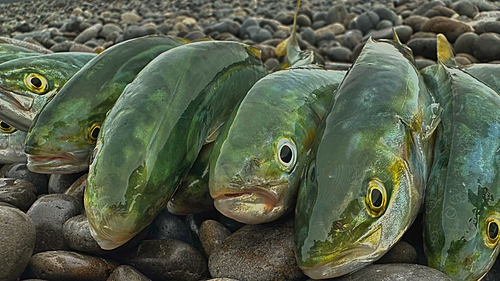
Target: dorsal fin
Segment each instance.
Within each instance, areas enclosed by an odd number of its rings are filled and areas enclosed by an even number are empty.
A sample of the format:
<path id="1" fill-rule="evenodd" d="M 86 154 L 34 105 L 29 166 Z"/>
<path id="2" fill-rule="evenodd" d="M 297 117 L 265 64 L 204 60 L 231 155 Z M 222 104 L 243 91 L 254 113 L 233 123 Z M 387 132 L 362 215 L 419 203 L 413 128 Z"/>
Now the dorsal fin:
<path id="1" fill-rule="evenodd" d="M 453 52 L 449 43 L 446 38 L 443 34 L 438 34 L 437 37 L 437 52 L 438 62 L 440 62 L 446 66 L 451 67 L 458 67 L 454 57 Z"/>
<path id="2" fill-rule="evenodd" d="M 398 36 L 396 31 L 394 27 L 392 29 L 393 40 L 398 43 L 401 44 L 402 44 L 399 38 L 399 36 Z"/>
<path id="3" fill-rule="evenodd" d="M 297 32 L 296 27 L 297 29 L 297 18 L 300 6 L 301 0 L 297 0 L 297 3 L 295 11 L 294 18 L 293 26 L 291 35 L 286 45 L 286 52 L 287 58 L 290 64 L 292 65 L 297 61 L 300 59 L 300 53 L 301 51 L 298 42 L 296 32 Z"/>

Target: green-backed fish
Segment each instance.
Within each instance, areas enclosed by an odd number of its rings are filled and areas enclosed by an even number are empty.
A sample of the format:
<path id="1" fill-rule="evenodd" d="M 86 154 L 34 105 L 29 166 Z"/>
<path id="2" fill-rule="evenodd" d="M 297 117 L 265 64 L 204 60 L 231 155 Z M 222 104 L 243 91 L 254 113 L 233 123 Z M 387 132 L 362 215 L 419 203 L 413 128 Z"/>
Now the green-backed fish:
<path id="1" fill-rule="evenodd" d="M 43 47 L 39 45 L 33 44 L 26 41 L 16 39 L 7 37 L 0 36 L 0 53 L 2 53 L 2 49 L 6 49 L 17 50 L 23 52 L 35 52 L 39 54 L 50 54 L 54 52 L 50 50 Z M 13 47 L 6 47 L 4 48 L 5 45 L 9 45 Z"/>
<path id="2" fill-rule="evenodd" d="M 109 48 L 87 64 L 77 73 L 73 76 L 37 117 L 27 136 L 25 150 L 28 155 L 28 170 L 39 173 L 74 173 L 87 170 L 91 153 L 94 148 L 101 126 L 107 113 L 113 106 L 127 84 L 133 81 L 136 75 L 151 61 L 161 53 L 184 44 L 183 40 L 162 36 L 149 36 L 126 41 Z"/>
<path id="3" fill-rule="evenodd" d="M 299 266 L 305 274 L 314 279 L 332 278 L 358 270 L 380 258 L 399 240 L 415 219 L 423 202 L 424 186 L 431 161 L 431 141 L 433 132 L 439 121 L 437 113 L 438 108 L 413 63 L 411 51 L 397 41 L 373 41 L 369 39 L 357 59 L 341 84 L 334 98 L 333 106 L 318 129 L 318 134 L 312 151 L 313 159 L 309 162 L 301 182 L 297 201 L 295 221 L 295 238 L 296 256 Z"/>
<path id="4" fill-rule="evenodd" d="M 462 70 L 482 82 L 486 84 L 491 88 L 500 94 L 500 64 L 484 64 L 478 63 L 480 64 L 474 64 L 464 67 Z"/>
<path id="5" fill-rule="evenodd" d="M 125 243 L 149 224 L 171 198 L 180 181 L 184 178 L 195 161 L 208 136 L 220 126 L 245 95 L 254 83 L 266 75 L 266 71 L 262 64 L 259 51 L 249 46 L 234 42 L 199 42 L 175 48 L 164 53 L 147 65 L 127 87 L 107 116 L 97 142 L 89 172 L 88 183 L 84 199 L 86 212 L 93 237 L 103 249 L 113 249 Z"/>
<path id="6" fill-rule="evenodd" d="M 1 43 L 1 39 L 0 41 L 0 55 L 11 54 L 15 54 L 32 53 L 40 55 L 41 54 L 35 51 L 19 46 L 7 43 Z"/>
<path id="7" fill-rule="evenodd" d="M 324 70 L 314 66 L 303 68 L 292 68 L 276 72 L 265 77 L 254 85 L 240 105 L 233 119 L 219 137 L 211 158 L 210 183 L 210 192 L 217 210 L 230 218 L 248 224 L 263 223 L 277 219 L 294 207 L 299 183 L 318 126 L 329 109 L 335 91 L 345 75 L 343 71 Z"/>
<path id="8" fill-rule="evenodd" d="M 26 161 L 26 156 L 24 152 L 24 144 L 26 136 L 26 132 L 20 131 L 5 122 L 0 119 L 0 164 L 22 163 Z"/>
<path id="9" fill-rule="evenodd" d="M 209 159 L 215 143 L 211 142 L 205 145 L 204 145 L 188 174 L 179 185 L 174 195 L 167 205 L 167 209 L 170 213 L 178 215 L 184 215 L 206 211 L 214 208 L 213 200 L 209 192 Z"/>
<path id="10" fill-rule="evenodd" d="M 40 56 L 40 54 L 34 53 L 18 53 L 14 54 L 0 54 L 0 64 L 8 61 L 16 59 L 21 58 L 29 57 Z"/>
<path id="11" fill-rule="evenodd" d="M 90 60 L 95 57 L 95 54 L 83 53 L 57 53 L 17 59 L 8 61 L 0 64 L 0 118 L 9 124 L 22 131 L 28 131 L 29 127 L 36 115 L 42 108 L 50 97 L 54 94 L 58 92 L 67 81 Z"/>
<path id="12" fill-rule="evenodd" d="M 499 250 L 498 242 L 500 237 L 500 97 L 498 93 L 472 76 L 458 69 L 447 41 L 441 33 L 438 37 L 438 52 L 439 64 L 421 70 L 427 85 L 443 108 L 442 121 L 437 131 L 435 150 L 435 157 L 428 183 L 425 200 L 424 235 L 424 248 L 429 266 L 441 270 L 455 280 L 480 280 L 488 271 L 496 260 Z"/>

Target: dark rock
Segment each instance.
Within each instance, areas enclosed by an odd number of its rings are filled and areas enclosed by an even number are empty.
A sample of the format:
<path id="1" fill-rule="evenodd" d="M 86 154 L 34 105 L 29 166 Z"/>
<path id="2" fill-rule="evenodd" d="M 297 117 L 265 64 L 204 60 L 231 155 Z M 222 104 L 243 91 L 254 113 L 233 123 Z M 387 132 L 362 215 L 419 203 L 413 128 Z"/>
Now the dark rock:
<path id="1" fill-rule="evenodd" d="M 34 185 L 30 182 L 23 180 L 16 179 L 10 178 L 0 178 L 0 202 L 10 203 L 23 211 L 27 211 L 36 199 L 36 189 Z"/>
<path id="2" fill-rule="evenodd" d="M 213 252 L 209 259 L 209 269 L 212 277 L 220 277 L 233 278 L 239 280 L 301 280 L 305 277 L 296 264 L 293 241 L 293 220 L 289 219 L 275 222 L 270 224 L 250 225 L 245 226 L 226 239 L 220 248 Z"/>
<path id="3" fill-rule="evenodd" d="M 273 38 L 282 39 L 287 39 L 289 37 L 289 33 L 288 35 L 285 31 L 280 30 L 280 31 L 274 33 Z"/>
<path id="4" fill-rule="evenodd" d="M 348 70 L 351 66 L 353 64 L 349 63 L 331 62 L 326 62 L 325 67 L 329 70 Z"/>
<path id="5" fill-rule="evenodd" d="M 238 35 L 240 32 L 240 24 L 237 23 L 237 22 L 230 20 L 223 20 L 223 21 L 209 28 L 210 32 L 216 31 L 220 33 L 223 33 L 228 32 L 234 35 Z"/>
<path id="6" fill-rule="evenodd" d="M 357 45 L 361 42 L 362 38 L 362 34 L 360 31 L 356 30 L 348 30 L 344 35 L 341 42 L 342 42 L 342 45 L 352 50 Z"/>
<path id="7" fill-rule="evenodd" d="M 305 15 L 298 15 L 297 18 L 297 25 L 301 27 L 306 27 L 311 26 L 311 21 L 309 17 Z"/>
<path id="8" fill-rule="evenodd" d="M 480 12 L 487 11 L 494 11 L 499 9 L 500 8 L 498 4 L 494 4 L 490 2 L 484 1 L 474 1 L 475 6 L 476 5 Z"/>
<path id="9" fill-rule="evenodd" d="M 31 258 L 27 270 L 29 277 L 41 278 L 51 280 L 70 280 L 93 281 L 106 280 L 117 266 L 115 262 L 104 259 L 99 257 L 95 257 L 69 251 L 48 251 L 35 254 Z"/>
<path id="10" fill-rule="evenodd" d="M 386 28 L 386 29 L 375 31 L 370 33 L 363 38 L 362 41 L 366 41 L 370 37 L 375 40 L 384 39 L 392 39 L 393 37 L 393 28 Z M 394 28 L 398 37 L 403 44 L 409 41 L 411 36 L 413 32 L 410 26 L 402 25 Z"/>
<path id="11" fill-rule="evenodd" d="M 87 30 L 86 29 L 91 27 L 93 25 L 90 22 L 86 21 L 81 23 L 80 22 L 79 29 L 81 31 Z"/>
<path id="12" fill-rule="evenodd" d="M 426 17 L 417 15 L 413 15 L 409 17 L 405 19 L 404 18 L 403 24 L 407 25 L 412 27 L 413 31 L 416 32 L 420 31 L 423 24 L 429 19 Z"/>
<path id="13" fill-rule="evenodd" d="M 341 4 L 340 5 L 336 5 L 329 9 L 326 18 L 326 22 L 327 24 L 338 23 L 343 23 L 343 22 L 347 16 L 348 12 L 345 6 Z"/>
<path id="14" fill-rule="evenodd" d="M 5 177 L 8 178 L 13 178 L 25 180 L 33 183 L 37 190 L 36 195 L 45 194 L 48 192 L 48 175 L 42 174 L 33 173 L 27 169 L 26 164 L 20 163 L 12 166 L 10 170 L 6 172 Z"/>
<path id="15" fill-rule="evenodd" d="M 471 62 L 467 57 L 461 56 L 456 56 L 455 59 L 458 65 L 461 66 L 466 66 L 470 64 L 471 64 Z"/>
<path id="16" fill-rule="evenodd" d="M 377 280 L 407 280 L 430 281 L 451 281 L 452 279 L 441 272 L 435 269 L 426 266 L 414 264 L 406 264 L 402 263 L 400 264 L 376 264 L 370 265 L 350 275 L 335 279 L 335 281 L 354 281 Z"/>
<path id="17" fill-rule="evenodd" d="M 108 281 L 146 281 L 151 280 L 146 276 L 136 269 L 131 266 L 127 265 L 120 265 L 114 270 L 107 280 Z"/>
<path id="18" fill-rule="evenodd" d="M 34 253 L 51 250 L 62 250 L 69 249 L 68 245 L 65 243 L 63 235 L 63 224 L 70 218 L 81 213 L 82 207 L 76 198 L 63 194 L 49 194 L 42 197 L 35 201 L 26 214 L 31 218 L 36 229 L 36 241 Z"/>
<path id="19" fill-rule="evenodd" d="M 78 43 L 76 43 L 72 45 L 69 50 L 71 52 L 85 52 L 92 53 L 93 51 L 93 49 L 85 45 Z"/>
<path id="20" fill-rule="evenodd" d="M 258 28 L 259 24 L 258 21 L 254 18 L 247 18 L 243 23 L 240 28 L 240 38 L 245 39 L 246 37 L 244 36 L 249 36 L 247 29 L 252 26 L 257 26 Z"/>
<path id="21" fill-rule="evenodd" d="M 103 27 L 102 24 L 98 23 L 86 29 L 75 38 L 75 43 L 84 43 L 93 38 L 97 37 L 97 36 Z"/>
<path id="22" fill-rule="evenodd" d="M 414 9 L 414 14 L 417 15 L 422 15 L 432 8 L 438 6 L 447 6 L 442 2 L 444 1 L 431 1 L 422 5 L 415 10 Z"/>
<path id="23" fill-rule="evenodd" d="M 352 21 L 351 22 L 349 26 L 349 29 L 357 29 L 363 32 L 363 34 L 367 34 L 369 30 L 375 29 L 375 28 L 380 20 L 379 16 L 376 13 L 372 12 L 365 12 L 356 18 Z"/>
<path id="24" fill-rule="evenodd" d="M 351 62 L 351 58 L 352 52 L 350 49 L 343 47 L 332 47 L 327 50 L 327 54 L 329 58 L 333 61 L 338 62 Z"/>
<path id="25" fill-rule="evenodd" d="M 165 239 L 161 240 L 143 240 L 136 251 L 126 258 L 127 263 L 133 266 L 153 280 L 199 280 L 206 276 L 207 267 L 205 259 L 202 254 L 190 245 L 179 240 L 171 239 Z"/>
<path id="26" fill-rule="evenodd" d="M 496 261 L 493 265 L 490 270 L 481 280 L 482 281 L 498 281 L 498 276 L 500 276 L 500 259 L 496 259 Z"/>
<path id="27" fill-rule="evenodd" d="M 152 33 L 148 33 L 148 31 L 146 28 L 137 26 L 130 26 L 126 28 L 123 34 L 124 41 L 125 40 L 127 40 L 144 36 L 151 34 Z"/>
<path id="28" fill-rule="evenodd" d="M 443 16 L 449 18 L 455 17 L 457 15 L 454 10 L 451 9 L 446 7 L 438 6 L 436 7 L 435 7 L 426 12 L 423 16 L 430 18 L 436 17 L 439 16 Z"/>
<path id="29" fill-rule="evenodd" d="M 495 33 L 500 34 L 500 22 L 498 21 L 485 21 L 487 22 L 482 22 L 476 25 L 475 28 L 475 33 L 479 34 L 491 32 Z"/>
<path id="30" fill-rule="evenodd" d="M 479 60 L 472 55 L 467 53 L 458 53 L 457 51 L 456 57 L 460 57 L 459 56 L 466 58 L 472 63 L 479 63 Z"/>
<path id="31" fill-rule="evenodd" d="M 325 26 L 326 26 L 326 22 L 324 21 L 317 21 L 313 23 L 312 27 L 315 31 L 316 30 Z"/>
<path id="32" fill-rule="evenodd" d="M 495 33 L 484 33 L 479 36 L 475 42 L 473 55 L 481 62 L 486 62 L 500 59 L 500 35 Z"/>
<path id="33" fill-rule="evenodd" d="M 414 55 L 416 56 L 420 55 L 426 58 L 431 59 L 435 61 L 437 60 L 437 39 L 435 38 L 415 38 L 417 39 L 412 39 L 405 44 L 412 49 Z"/>
<path id="34" fill-rule="evenodd" d="M 294 15 L 294 13 L 292 12 L 281 12 L 276 16 L 276 20 L 277 20 L 284 25 L 289 25 L 293 23 Z"/>
<path id="35" fill-rule="evenodd" d="M 279 61 L 277 59 L 273 58 L 269 58 L 269 59 L 265 61 L 264 65 L 266 68 L 266 69 L 270 71 L 273 70 L 280 65 Z"/>
<path id="36" fill-rule="evenodd" d="M 189 244 L 194 245 L 190 230 L 186 224 L 177 216 L 176 216 L 163 209 L 157 216 L 153 221 L 150 226 L 149 235 L 148 233 L 147 239 L 153 239 L 157 240 L 170 238 L 180 240 Z"/>
<path id="37" fill-rule="evenodd" d="M 77 199 L 81 206 L 83 206 L 83 199 L 85 187 L 86 187 L 88 173 L 85 173 L 70 186 L 64 193 L 65 194 L 72 196 Z"/>
<path id="38" fill-rule="evenodd" d="M 120 33 L 124 31 L 123 30 L 119 25 L 111 23 L 106 23 L 102 28 L 99 34 L 100 37 L 105 38 L 106 38 L 112 34 L 112 33 L 116 32 Z"/>
<path id="39" fill-rule="evenodd" d="M 121 15 L 121 20 L 123 23 L 127 23 L 131 24 L 138 23 L 142 21 L 142 18 L 134 12 L 126 12 Z"/>
<path id="40" fill-rule="evenodd" d="M 380 259 L 375 262 L 381 264 L 394 263 L 417 263 L 417 251 L 408 243 L 404 241 L 400 241 L 395 245 L 385 254 Z"/>
<path id="41" fill-rule="evenodd" d="M 205 220 L 201 225 L 199 234 L 202 245 L 207 257 L 208 257 L 216 250 L 221 246 L 225 239 L 231 235 L 231 232 L 220 223 L 216 221 L 212 220 Z"/>
<path id="42" fill-rule="evenodd" d="M 386 20 L 390 21 L 393 25 L 396 25 L 398 18 L 397 14 L 386 7 L 381 5 L 378 5 L 373 8 L 373 12 L 374 12 L 379 16 L 380 20 Z"/>
<path id="43" fill-rule="evenodd" d="M 261 60 L 264 61 L 265 61 L 270 58 L 275 56 L 275 48 L 272 46 L 260 44 L 257 44 L 252 47 L 254 47 L 261 51 Z"/>
<path id="44" fill-rule="evenodd" d="M 315 12 L 313 15 L 313 22 L 322 21 L 327 22 L 328 13 L 326 12 Z"/>
<path id="45" fill-rule="evenodd" d="M 426 32 L 420 31 L 413 34 L 412 35 L 410 39 L 414 39 L 421 38 L 419 39 L 426 38 L 434 39 L 436 38 L 436 34 L 432 32 Z"/>
<path id="46" fill-rule="evenodd" d="M 444 17 L 439 16 L 430 19 L 425 22 L 421 29 L 422 31 L 426 31 L 436 33 L 443 33 L 447 37 L 448 41 L 452 43 L 462 34 L 466 32 L 473 32 L 474 30 L 472 27 L 465 23 L 452 19 Z"/>
<path id="47" fill-rule="evenodd" d="M 29 217 L 18 209 L 2 206 L 0 206 L 0 265 L 0 280 L 17 280 L 28 264 L 35 245 L 35 229 Z"/>
<path id="48" fill-rule="evenodd" d="M 201 31 L 193 31 L 189 33 L 184 37 L 184 38 L 192 41 L 200 39 L 206 37 L 206 34 Z"/>
<path id="49" fill-rule="evenodd" d="M 77 251 L 97 255 L 101 255 L 107 252 L 101 249 L 100 247 L 91 235 L 87 218 L 83 215 L 78 215 L 67 220 L 63 225 L 63 236 L 65 241 L 70 248 Z"/>
<path id="50" fill-rule="evenodd" d="M 355 62 L 357 58 L 361 52 L 365 44 L 365 42 L 361 42 L 363 43 L 360 43 L 353 49 L 351 57 L 351 61 L 354 62 Z"/>
<path id="51" fill-rule="evenodd" d="M 466 17 L 472 18 L 479 12 L 478 8 L 472 3 L 468 1 L 461 1 L 456 3 L 455 3 L 451 6 L 453 10 L 457 12 L 458 14 L 468 16 Z"/>
<path id="52" fill-rule="evenodd" d="M 300 33 L 301 38 L 306 41 L 312 45 L 314 45 L 316 42 L 315 34 L 314 30 L 308 27 L 303 29 L 302 29 Z"/>
<path id="53" fill-rule="evenodd" d="M 34 28 L 33 26 L 26 22 L 21 22 L 20 24 L 16 25 L 15 30 L 21 32 L 29 32 L 33 30 L 34 30 Z"/>
<path id="54" fill-rule="evenodd" d="M 84 174 L 82 173 L 77 173 L 75 174 L 54 174 L 50 175 L 48 186 L 48 188 L 49 194 L 56 193 L 63 193 L 79 178 Z"/>
<path id="55" fill-rule="evenodd" d="M 266 29 L 272 33 L 276 32 L 276 31 L 280 30 L 281 24 L 277 21 L 269 19 L 261 19 L 259 26 Z"/>
<path id="56" fill-rule="evenodd" d="M 472 32 L 468 32 L 459 36 L 453 45 L 456 52 L 459 53 L 465 53 L 473 55 L 474 47 L 475 43 L 479 36 L 476 34 Z"/>
<path id="57" fill-rule="evenodd" d="M 393 25 L 393 23 L 391 21 L 387 20 L 382 20 L 377 24 L 376 29 L 379 30 L 387 28 L 391 28 Z"/>
<path id="58" fill-rule="evenodd" d="M 250 33 L 250 39 L 258 43 L 271 39 L 272 39 L 272 35 L 268 30 L 260 28 L 257 28 L 255 31 Z"/>
<path id="59" fill-rule="evenodd" d="M 436 64 L 436 62 L 432 60 L 423 58 L 418 58 L 416 59 L 415 60 L 417 69 L 420 70 L 421 70 L 426 67 L 432 65 Z"/>
<path id="60" fill-rule="evenodd" d="M 315 31 L 316 42 L 322 41 L 335 40 L 335 36 L 344 32 L 345 29 L 341 24 L 335 23 L 333 24 L 332 24 L 316 30 Z"/>

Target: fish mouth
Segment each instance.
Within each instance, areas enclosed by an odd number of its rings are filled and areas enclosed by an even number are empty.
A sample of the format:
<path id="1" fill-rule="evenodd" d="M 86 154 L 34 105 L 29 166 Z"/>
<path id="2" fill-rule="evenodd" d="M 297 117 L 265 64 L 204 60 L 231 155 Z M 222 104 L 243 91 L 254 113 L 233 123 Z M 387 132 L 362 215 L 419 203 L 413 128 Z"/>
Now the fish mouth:
<path id="1" fill-rule="evenodd" d="M 59 155 L 42 155 L 44 156 L 29 154 L 27 152 L 27 168 L 31 171 L 36 173 L 49 174 L 57 173 L 58 174 L 69 174 L 81 172 L 87 170 L 89 165 L 89 155 L 88 150 L 79 150 L 70 152 L 66 152 Z"/>
<path id="2" fill-rule="evenodd" d="M 7 123 L 15 127 L 20 130 L 24 131 L 28 130 L 31 123 L 35 116 L 35 114 L 32 109 L 34 102 L 35 96 L 32 97 L 21 93 L 8 90 L 0 86 L 0 118 Z"/>
<path id="3" fill-rule="evenodd" d="M 217 210 L 227 217 L 246 224 L 255 224 L 262 223 L 274 220 L 282 215 L 286 209 L 281 202 L 280 197 L 276 191 L 257 187 L 252 187 L 250 188 L 244 188 L 244 191 L 227 191 L 214 197 L 214 205 Z M 276 187 L 283 187 L 289 184 L 286 182 L 273 186 Z"/>

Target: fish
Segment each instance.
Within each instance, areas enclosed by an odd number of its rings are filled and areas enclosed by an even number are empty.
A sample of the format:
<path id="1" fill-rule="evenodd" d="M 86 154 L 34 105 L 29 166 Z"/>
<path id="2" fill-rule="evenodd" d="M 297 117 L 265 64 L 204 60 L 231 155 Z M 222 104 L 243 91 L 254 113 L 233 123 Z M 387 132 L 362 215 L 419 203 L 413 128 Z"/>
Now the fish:
<path id="1" fill-rule="evenodd" d="M 96 56 L 94 54 L 84 53 L 58 53 L 15 59 L 0 64 L 0 119 L 22 131 L 28 131 L 29 127 L 36 115 L 50 98 L 59 91 L 64 84 L 79 70 L 89 61 Z"/>
<path id="2" fill-rule="evenodd" d="M 17 53 L 15 54 L 0 54 L 0 64 L 8 61 L 20 58 L 31 57 L 40 56 L 40 54 L 34 53 Z"/>
<path id="3" fill-rule="evenodd" d="M 318 126 L 329 109 L 334 93 L 345 75 L 344 71 L 325 70 L 314 66 L 308 67 L 293 67 L 273 73 L 258 81 L 250 90 L 237 110 L 227 129 L 220 134 L 210 160 L 209 190 L 217 210 L 229 218 L 248 224 L 254 224 L 268 222 L 275 220 L 293 209 L 300 179 L 309 155 L 310 149 Z"/>
<path id="4" fill-rule="evenodd" d="M 151 61 L 161 53 L 184 44 L 184 40 L 163 36 L 149 36 L 126 41 L 109 48 L 89 62 L 70 79 L 53 99 L 47 104 L 34 121 L 28 133 L 25 145 L 28 160 L 27 166 L 32 172 L 50 174 L 54 173 L 63 174 L 79 173 L 88 169 L 90 157 L 95 146 L 98 135 L 107 113 L 113 106 L 127 84 L 133 81 L 136 75 Z"/>
<path id="5" fill-rule="evenodd" d="M 320 125 L 311 152 L 311 157 L 300 183 L 295 212 L 294 238 L 296 259 L 301 270 L 309 277 L 315 279 L 333 278 L 358 270 L 383 256 L 402 236 L 411 225 L 419 212 L 423 200 L 425 183 L 432 159 L 432 144 L 435 128 L 439 122 L 439 108 L 415 66 L 411 50 L 401 44 L 394 31 L 394 40 L 381 40 L 377 42 L 369 39 L 337 90 L 332 107 Z"/>
<path id="6" fill-rule="evenodd" d="M 213 200 L 209 192 L 209 159 L 213 149 L 215 142 L 212 141 L 202 147 L 198 157 L 189 171 L 188 175 L 182 180 L 172 198 L 167 204 L 167 211 L 176 215 L 185 215 L 203 212 L 214 208 Z"/>
<path id="7" fill-rule="evenodd" d="M 496 64 L 477 63 L 479 64 L 473 64 L 462 68 L 462 70 L 488 86 L 500 94 L 500 66 Z"/>
<path id="8" fill-rule="evenodd" d="M 0 36 L 0 53 L 2 53 L 1 48 L 2 50 L 4 45 L 9 45 L 13 47 L 10 49 L 14 49 L 23 50 L 23 52 L 26 52 L 26 50 L 38 53 L 39 54 L 49 54 L 54 53 L 54 52 L 39 45 L 33 44 L 26 41 L 16 39 L 7 37 Z"/>
<path id="9" fill-rule="evenodd" d="M 113 249 L 125 243 L 152 222 L 154 218 L 168 203 L 180 182 L 184 178 L 195 161 L 203 145 L 207 139 L 229 116 L 234 107 L 241 101 L 253 84 L 267 74 L 258 50 L 245 44 L 234 42 L 213 42 L 208 41 L 189 44 L 169 50 L 159 56 L 146 66 L 126 88 L 108 115 L 99 134 L 89 171 L 88 182 L 84 197 L 84 204 L 92 236 L 102 249 Z"/>
<path id="10" fill-rule="evenodd" d="M 31 50 L 21 46 L 17 46 L 12 44 L 6 43 L 2 43 L 1 39 L 0 42 L 0 55 L 11 54 L 15 54 L 28 53 L 41 54 L 33 50 Z"/>
<path id="11" fill-rule="evenodd" d="M 437 42 L 438 56 L 438 64 L 421 70 L 426 83 L 443 109 L 440 125 L 437 130 L 434 159 L 425 196 L 424 229 L 424 250 L 429 266 L 443 272 L 455 280 L 480 280 L 488 271 L 496 260 L 499 250 L 498 242 L 500 238 L 500 160 L 498 156 L 500 149 L 500 94 L 457 66 L 445 35 L 439 34 Z"/>
<path id="12" fill-rule="evenodd" d="M 21 131 L 16 129 L 4 121 L 0 120 L 0 164 L 25 163 L 27 159 L 24 150 L 24 144 L 26 136 L 26 132 Z"/>

